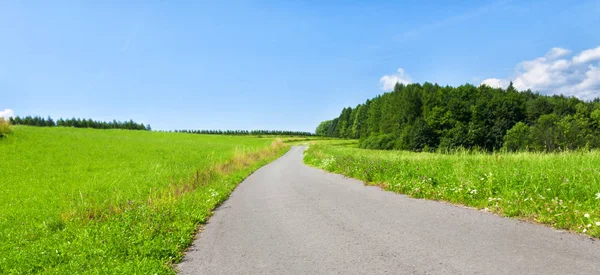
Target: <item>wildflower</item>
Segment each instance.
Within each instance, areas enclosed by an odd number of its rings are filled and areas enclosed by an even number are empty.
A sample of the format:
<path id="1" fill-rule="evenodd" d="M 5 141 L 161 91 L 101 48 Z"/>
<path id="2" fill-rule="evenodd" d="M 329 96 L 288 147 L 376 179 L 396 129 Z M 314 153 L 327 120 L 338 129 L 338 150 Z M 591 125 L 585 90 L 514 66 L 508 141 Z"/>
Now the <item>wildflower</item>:
<path id="1" fill-rule="evenodd" d="M 596 195 L 596 199 L 600 199 L 600 192 L 599 192 L 594 195 Z"/>
<path id="2" fill-rule="evenodd" d="M 591 224 L 587 224 L 587 226 L 588 228 L 592 226 Z"/>
<path id="3" fill-rule="evenodd" d="M 477 190 L 474 189 L 469 192 L 472 194 L 477 194 Z"/>
<path id="4" fill-rule="evenodd" d="M 585 218 L 589 218 L 590 216 L 590 214 L 589 213 L 585 213 L 584 216 Z"/>
<path id="5" fill-rule="evenodd" d="M 600 222 L 596 222 L 596 224 L 595 222 L 596 226 L 600 226 Z"/>
<path id="6" fill-rule="evenodd" d="M 587 229 L 583 229 L 583 231 L 581 232 L 586 233 L 587 231 Z"/>

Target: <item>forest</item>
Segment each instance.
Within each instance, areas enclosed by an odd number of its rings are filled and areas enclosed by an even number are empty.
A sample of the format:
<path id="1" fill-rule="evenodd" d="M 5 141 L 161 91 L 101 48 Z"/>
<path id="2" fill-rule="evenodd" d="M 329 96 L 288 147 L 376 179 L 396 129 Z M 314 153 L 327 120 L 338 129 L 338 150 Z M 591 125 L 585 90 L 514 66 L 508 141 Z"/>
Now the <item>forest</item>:
<path id="1" fill-rule="evenodd" d="M 484 85 L 478 87 L 468 84 L 454 87 L 425 83 L 423 84 L 396 84 L 393 91 L 379 95 L 353 108 L 349 107 L 343 109 L 337 118 L 321 122 L 316 129 L 316 135 L 340 138 L 359 139 L 359 147 L 371 149 L 394 149 L 416 151 L 452 151 L 460 148 L 487 151 L 532 151 L 549 152 L 570 150 L 600 148 L 600 97 L 588 102 L 577 98 L 560 95 L 547 96 L 528 91 L 517 91 L 511 83 L 506 89 L 494 88 Z"/>
<path id="2" fill-rule="evenodd" d="M 111 122 L 95 121 L 91 119 L 84 119 L 76 118 L 55 120 L 50 117 L 30 116 L 22 117 L 17 116 L 15 117 L 10 117 L 9 121 L 11 125 L 22 125 L 44 127 L 53 127 L 58 126 L 80 128 L 109 129 L 143 130 L 153 130 L 149 124 L 137 123 L 132 120 L 123 122 L 114 120 Z M 313 136 L 314 134 L 309 132 L 278 130 L 218 130 L 174 130 L 173 132 L 196 134 L 232 135 L 249 135 L 258 136 L 263 135 L 286 136 Z"/>
<path id="3" fill-rule="evenodd" d="M 15 125 L 22 125 L 44 127 L 51 127 L 60 126 L 65 127 L 84 128 L 107 129 L 115 129 L 138 130 L 151 130 L 151 126 L 141 123 L 137 123 L 132 120 L 123 122 L 114 120 L 111 122 L 95 121 L 91 119 L 84 119 L 76 118 L 55 120 L 50 117 L 45 118 L 38 116 L 27 116 L 22 118 L 18 116 L 9 118 L 10 124 Z"/>

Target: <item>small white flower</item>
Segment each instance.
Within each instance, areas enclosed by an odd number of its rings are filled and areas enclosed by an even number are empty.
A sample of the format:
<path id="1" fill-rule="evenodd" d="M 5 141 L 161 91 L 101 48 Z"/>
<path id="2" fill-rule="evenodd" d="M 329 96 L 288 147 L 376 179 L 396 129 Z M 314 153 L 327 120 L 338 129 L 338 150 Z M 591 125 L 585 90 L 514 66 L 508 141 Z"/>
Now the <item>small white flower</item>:
<path id="1" fill-rule="evenodd" d="M 588 228 L 592 226 L 591 224 L 587 224 L 587 226 Z"/>
<path id="2" fill-rule="evenodd" d="M 595 222 L 596 226 L 600 226 L 600 222 L 596 222 L 596 224 Z"/>
<path id="3" fill-rule="evenodd" d="M 600 199 L 600 192 L 599 192 L 594 195 L 596 195 L 596 199 Z"/>
<path id="4" fill-rule="evenodd" d="M 469 192 L 472 194 L 477 194 L 477 190 L 474 189 Z"/>
<path id="5" fill-rule="evenodd" d="M 590 214 L 589 213 L 585 213 L 584 216 L 585 218 L 589 218 L 590 216 Z"/>
<path id="6" fill-rule="evenodd" d="M 581 232 L 586 233 L 587 231 L 587 229 L 583 229 L 583 231 Z"/>

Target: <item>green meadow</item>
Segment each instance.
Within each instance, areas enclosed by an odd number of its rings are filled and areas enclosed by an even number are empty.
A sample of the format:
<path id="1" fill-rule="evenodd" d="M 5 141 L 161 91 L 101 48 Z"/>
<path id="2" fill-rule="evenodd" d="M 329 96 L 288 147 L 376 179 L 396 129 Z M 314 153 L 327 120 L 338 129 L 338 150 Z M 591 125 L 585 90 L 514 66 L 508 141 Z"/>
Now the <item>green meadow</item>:
<path id="1" fill-rule="evenodd" d="M 534 153 L 530 152 L 516 153 L 479 153 L 466 151 L 449 154 L 358 149 L 355 141 L 330 142 L 311 144 L 305 154 L 305 162 L 310 165 L 380 186 L 385 189 L 415 197 L 449 202 L 486 210 L 500 215 L 533 221 L 559 228 L 586 234 L 593 237 L 600 237 L 600 151 L 586 152 Z"/>
<path id="2" fill-rule="evenodd" d="M 258 168 L 282 155 L 288 146 L 274 137 L 206 135 L 142 131 L 16 126 L 0 140 L 0 274 L 23 274 L 38 273 L 61 274 L 175 274 L 174 264 L 180 261 L 199 227 L 206 222 L 215 207 L 225 200 L 238 183 Z M 304 160 L 309 165 L 362 180 L 389 190 L 414 197 L 444 201 L 476 208 L 506 216 L 534 221 L 600 238 L 600 151 L 586 151 L 551 153 L 484 153 L 460 150 L 450 154 L 359 149 L 357 141 L 317 137 L 287 137 L 284 143 L 293 144 L 310 143 Z"/>
<path id="3" fill-rule="evenodd" d="M 181 259 L 184 251 L 191 243 L 198 226 L 206 221 L 215 207 L 225 199 L 238 183 L 259 167 L 278 157 L 286 151 L 286 145 L 274 138 L 264 138 L 236 136 L 201 135 L 140 131 L 80 129 L 72 128 L 15 126 L 10 134 L 0 139 L 0 274 L 25 274 L 41 272 L 67 274 L 89 273 L 94 274 L 169 274 L 174 273 L 173 264 Z"/>

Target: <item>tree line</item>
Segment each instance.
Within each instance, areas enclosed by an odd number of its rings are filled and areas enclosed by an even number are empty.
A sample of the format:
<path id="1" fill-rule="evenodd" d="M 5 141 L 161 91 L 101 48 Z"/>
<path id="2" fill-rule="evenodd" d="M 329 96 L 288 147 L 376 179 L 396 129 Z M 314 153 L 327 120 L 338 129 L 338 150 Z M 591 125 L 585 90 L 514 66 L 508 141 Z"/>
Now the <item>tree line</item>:
<path id="1" fill-rule="evenodd" d="M 22 125 L 44 127 L 57 127 L 55 126 L 82 128 L 109 129 L 145 130 L 153 130 L 149 124 L 137 123 L 132 120 L 128 121 L 119 121 L 113 120 L 112 122 L 96 121 L 89 119 L 72 118 L 70 119 L 62 119 L 55 120 L 50 117 L 45 118 L 40 116 L 29 116 L 23 117 L 15 116 L 8 119 L 11 125 Z M 235 135 L 257 135 L 298 136 L 314 136 L 314 134 L 309 132 L 297 131 L 275 130 L 198 130 L 176 130 L 167 132 L 175 132 L 195 134 Z"/>
<path id="2" fill-rule="evenodd" d="M 489 151 L 503 150 L 512 151 L 543 151 L 547 152 L 588 148 L 600 148 L 600 97 L 589 102 L 561 95 L 548 96 L 535 93 L 530 90 L 519 92 L 510 84 L 506 89 L 494 88 L 484 85 L 478 87 L 468 84 L 457 87 L 443 86 L 429 83 L 421 84 L 396 84 L 393 91 L 379 95 L 353 108 L 349 107 L 343 109 L 337 118 L 321 122 L 316 129 L 316 135 L 340 138 L 359 139 L 359 147 L 374 149 L 396 149 L 416 151 L 453 150 L 458 148 L 475 149 Z"/>
<path id="3" fill-rule="evenodd" d="M 316 134 L 309 132 L 297 131 L 275 130 L 249 130 L 251 131 L 245 130 L 174 130 L 174 132 L 186 133 L 195 134 L 204 134 L 227 135 L 265 135 L 288 136 L 313 136 Z"/>
<path id="4" fill-rule="evenodd" d="M 83 128 L 106 129 L 115 129 L 138 130 L 151 130 L 151 126 L 149 124 L 145 125 L 142 123 L 137 123 L 132 120 L 128 121 L 119 121 L 113 120 L 112 122 L 96 121 L 89 119 L 74 118 L 68 119 L 61 119 L 55 120 L 50 117 L 45 118 L 38 116 L 27 116 L 22 118 L 18 116 L 14 117 L 10 117 L 9 120 L 12 125 L 22 125 L 44 127 L 53 127 L 57 126 L 68 127 Z"/>

